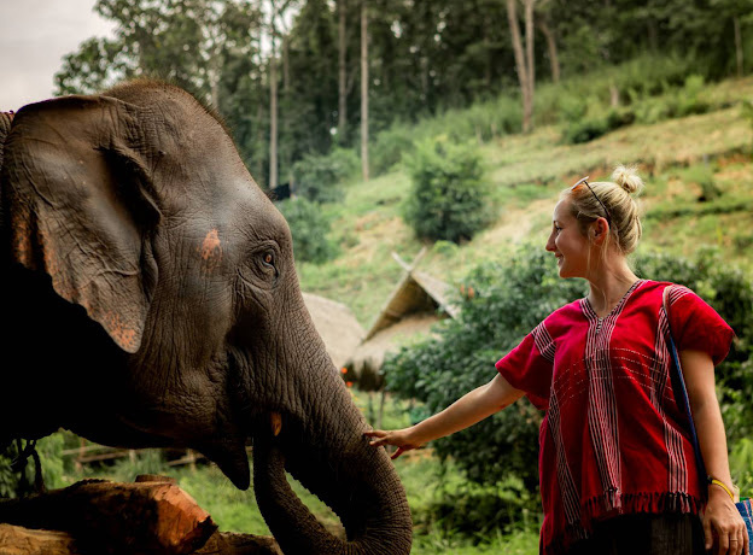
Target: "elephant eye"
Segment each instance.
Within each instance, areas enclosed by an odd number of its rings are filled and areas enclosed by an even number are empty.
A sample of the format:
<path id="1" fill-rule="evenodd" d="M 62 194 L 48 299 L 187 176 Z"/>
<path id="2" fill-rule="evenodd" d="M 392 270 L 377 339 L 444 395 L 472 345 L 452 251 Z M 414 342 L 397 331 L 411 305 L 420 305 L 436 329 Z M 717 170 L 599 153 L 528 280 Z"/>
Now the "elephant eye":
<path id="1" fill-rule="evenodd" d="M 265 265 L 272 266 L 274 265 L 274 257 L 273 253 L 269 252 L 265 252 L 262 258 L 262 259 Z"/>

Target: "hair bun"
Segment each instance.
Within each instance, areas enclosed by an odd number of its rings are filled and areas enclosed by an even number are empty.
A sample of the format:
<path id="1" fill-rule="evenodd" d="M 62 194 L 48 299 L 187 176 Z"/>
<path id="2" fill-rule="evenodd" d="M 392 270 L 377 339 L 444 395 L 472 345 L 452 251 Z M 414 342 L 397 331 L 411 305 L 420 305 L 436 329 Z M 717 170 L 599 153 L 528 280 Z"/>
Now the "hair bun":
<path id="1" fill-rule="evenodd" d="M 627 193 L 632 194 L 638 193 L 644 188 L 644 183 L 637 173 L 637 169 L 633 166 L 629 166 L 619 165 L 614 171 L 612 175 L 612 180 L 619 186 L 624 189 Z"/>

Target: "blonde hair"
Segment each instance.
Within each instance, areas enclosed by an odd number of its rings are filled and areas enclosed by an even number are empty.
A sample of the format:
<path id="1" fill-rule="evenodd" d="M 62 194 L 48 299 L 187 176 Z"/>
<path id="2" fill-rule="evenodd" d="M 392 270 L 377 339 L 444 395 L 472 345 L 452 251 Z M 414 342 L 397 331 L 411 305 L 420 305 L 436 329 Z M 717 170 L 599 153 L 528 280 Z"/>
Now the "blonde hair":
<path id="1" fill-rule="evenodd" d="M 613 173 L 611 182 L 589 182 L 590 189 L 584 184 L 574 189 L 566 189 L 562 194 L 563 198 L 567 196 L 571 197 L 571 209 L 573 216 L 579 220 L 581 230 L 585 235 L 589 224 L 601 217 L 605 217 L 610 223 L 610 234 L 613 244 L 625 255 L 633 253 L 642 235 L 642 228 L 639 215 L 639 208 L 633 196 L 641 192 L 644 185 L 634 166 L 618 165 Z"/>

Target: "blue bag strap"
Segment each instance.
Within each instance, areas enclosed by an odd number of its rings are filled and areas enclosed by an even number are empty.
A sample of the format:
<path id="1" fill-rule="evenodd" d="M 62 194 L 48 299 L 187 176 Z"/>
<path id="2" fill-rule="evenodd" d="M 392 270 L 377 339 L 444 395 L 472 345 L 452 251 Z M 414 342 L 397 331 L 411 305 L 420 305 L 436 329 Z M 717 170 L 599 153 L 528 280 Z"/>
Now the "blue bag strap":
<path id="1" fill-rule="evenodd" d="M 680 362 L 678 351 L 675 343 L 673 337 L 669 315 L 669 301 L 668 296 L 671 286 L 664 288 L 663 297 L 663 307 L 667 320 L 669 345 L 672 362 L 671 368 L 674 372 L 675 382 L 679 384 L 679 388 L 681 395 L 679 400 L 681 401 L 689 424 L 690 433 L 700 477 L 705 485 L 707 478 L 706 470 L 699 444 L 687 390 Z"/>

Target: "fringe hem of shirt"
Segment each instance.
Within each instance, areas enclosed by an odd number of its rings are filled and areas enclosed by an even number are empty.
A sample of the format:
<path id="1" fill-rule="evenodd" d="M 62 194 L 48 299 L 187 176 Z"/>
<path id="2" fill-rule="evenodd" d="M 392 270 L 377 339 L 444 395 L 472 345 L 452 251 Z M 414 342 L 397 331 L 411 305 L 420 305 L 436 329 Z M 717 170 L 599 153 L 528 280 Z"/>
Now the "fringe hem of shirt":
<path id="1" fill-rule="evenodd" d="M 699 514 L 706 503 L 703 500 L 685 493 L 662 492 L 658 493 L 646 493 L 620 494 L 616 492 L 606 492 L 601 495 L 590 499 L 581 505 L 581 513 L 582 521 L 567 525 L 565 531 L 554 537 L 549 543 L 544 546 L 542 553 L 546 555 L 566 555 L 568 549 L 575 542 L 590 538 L 594 523 L 616 516 L 628 514 Z"/>

